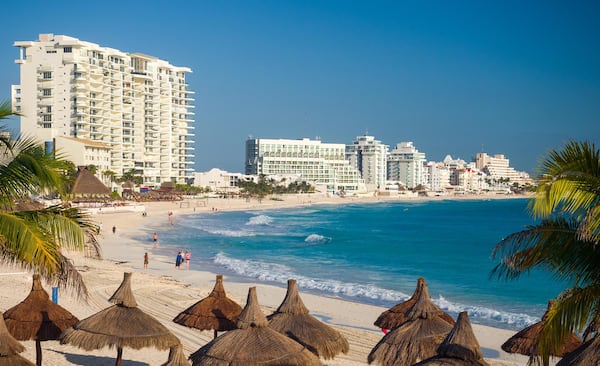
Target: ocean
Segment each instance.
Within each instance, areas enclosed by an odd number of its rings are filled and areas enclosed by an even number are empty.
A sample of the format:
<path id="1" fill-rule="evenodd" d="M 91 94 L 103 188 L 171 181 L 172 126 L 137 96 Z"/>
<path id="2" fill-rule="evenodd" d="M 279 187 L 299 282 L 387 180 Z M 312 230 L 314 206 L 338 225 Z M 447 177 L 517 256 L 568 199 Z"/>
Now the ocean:
<path id="1" fill-rule="evenodd" d="M 175 224 L 161 228 L 161 250 L 168 255 L 179 249 L 190 250 L 192 254 L 191 269 L 201 269 L 232 276 L 238 280 L 273 284 L 285 287 L 289 278 L 296 278 L 300 292 L 308 292 L 386 307 L 390 307 L 412 295 L 419 277 L 425 277 L 433 301 L 453 316 L 466 309 L 472 322 L 507 329 L 520 329 L 540 320 L 550 299 L 556 297 L 567 285 L 559 283 L 546 272 L 534 271 L 517 280 L 508 281 L 491 276 L 491 270 L 499 260 L 491 257 L 492 248 L 504 237 L 534 223 L 526 209 L 528 199 L 495 199 L 490 200 L 443 200 L 412 202 L 385 202 L 365 204 L 315 205 L 295 208 L 260 211 L 214 212 L 177 217 Z"/>

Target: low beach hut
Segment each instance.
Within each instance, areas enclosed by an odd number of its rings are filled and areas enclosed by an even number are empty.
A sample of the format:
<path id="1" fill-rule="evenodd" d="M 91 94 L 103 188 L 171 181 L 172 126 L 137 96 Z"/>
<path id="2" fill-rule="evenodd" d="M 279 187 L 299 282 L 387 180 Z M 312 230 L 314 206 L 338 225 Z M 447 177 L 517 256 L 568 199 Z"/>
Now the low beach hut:
<path id="1" fill-rule="evenodd" d="M 524 355 L 529 356 L 531 360 L 538 357 L 538 350 L 537 350 L 540 333 L 542 332 L 548 313 L 554 305 L 554 300 L 549 301 L 547 309 L 543 316 L 541 321 L 525 328 L 514 335 L 501 345 L 501 347 L 505 352 L 512 353 L 518 353 Z M 582 345 L 581 339 L 576 334 L 569 334 L 557 351 L 552 353 L 551 356 L 562 357 Z M 547 366 L 549 365 L 549 357 L 542 359 L 542 365 Z"/>
<path id="2" fill-rule="evenodd" d="M 451 324 L 441 316 L 442 310 L 431 301 L 427 285 L 424 282 L 422 288 L 418 293 L 414 303 L 406 313 L 407 319 L 402 325 L 391 330 L 379 341 L 371 351 L 367 359 L 369 364 L 374 362 L 382 366 L 409 366 L 435 355 L 438 347 L 452 328 Z"/>
<path id="3" fill-rule="evenodd" d="M 236 321 L 243 308 L 234 301 L 226 296 L 223 284 L 223 275 L 217 275 L 215 285 L 212 291 L 207 297 L 202 299 L 180 313 L 173 319 L 174 322 L 191 328 L 195 328 L 201 330 L 214 330 L 214 338 L 216 338 L 218 331 L 228 331 L 236 328 Z"/>
<path id="4" fill-rule="evenodd" d="M 447 336 L 437 349 L 437 354 L 431 358 L 421 361 L 413 366 L 490 366 L 484 359 L 481 351 L 480 346 L 473 332 L 471 324 L 468 317 L 467 312 L 460 312 L 458 319 L 454 326 Z"/>
<path id="5" fill-rule="evenodd" d="M 52 302 L 48 294 L 43 288 L 41 284 L 40 275 L 34 273 L 32 288 L 29 294 L 22 302 L 7 310 L 4 314 L 4 319 L 7 329 L 19 341 L 34 340 L 36 344 L 36 365 L 42 365 L 42 356 L 41 341 L 58 340 L 63 330 L 78 322 L 78 319 L 72 314 L 61 306 Z"/>
<path id="6" fill-rule="evenodd" d="M 88 203 L 99 202 L 104 202 L 111 199 L 110 196 L 111 192 L 109 188 L 104 185 L 95 175 L 90 172 L 87 166 L 79 166 L 77 174 L 71 192 L 74 202 L 84 202 Z"/>
<path id="7" fill-rule="evenodd" d="M 5 324 L 2 312 L 0 312 L 0 366 L 34 366 L 34 364 L 18 354 L 25 350 L 25 347 L 14 338 L 9 332 Z"/>
<path id="8" fill-rule="evenodd" d="M 383 329 L 393 329 L 398 327 L 405 323 L 408 319 L 408 313 L 417 300 L 426 285 L 425 279 L 421 277 L 418 279 L 416 288 L 412 296 L 407 300 L 400 303 L 385 311 L 378 317 L 374 323 L 374 325 Z M 439 316 L 450 324 L 454 325 L 454 319 L 448 314 L 443 311 L 441 311 Z"/>
<path id="9" fill-rule="evenodd" d="M 199 349 L 190 356 L 193 366 L 225 366 L 234 365 L 257 366 L 263 365 L 276 366 L 314 366 L 321 365 L 319 359 L 304 346 L 268 327 L 268 321 L 258 305 L 256 287 L 250 287 L 246 305 L 238 318 L 237 329 L 226 332 Z"/>
<path id="10" fill-rule="evenodd" d="M 295 279 L 289 279 L 287 291 L 285 298 L 279 307 L 274 313 L 267 317 L 269 321 L 269 326 L 282 334 L 286 335 L 305 346 L 316 355 L 325 359 L 333 359 L 337 354 L 342 353 L 346 354 L 349 350 L 349 344 L 346 338 L 340 333 L 311 315 L 301 299 L 297 287 L 297 283 Z"/>
<path id="11" fill-rule="evenodd" d="M 135 349 L 141 349 L 147 347 L 154 347 L 160 350 L 168 350 L 180 346 L 181 342 L 168 329 L 152 316 L 146 314 L 137 307 L 137 303 L 131 289 L 131 273 L 124 273 L 124 279 L 119 287 L 108 301 L 115 304 L 75 324 L 63 332 L 60 338 L 61 344 L 71 344 L 89 351 L 106 347 L 117 347 L 116 366 L 121 366 L 123 348 L 127 347 Z"/>

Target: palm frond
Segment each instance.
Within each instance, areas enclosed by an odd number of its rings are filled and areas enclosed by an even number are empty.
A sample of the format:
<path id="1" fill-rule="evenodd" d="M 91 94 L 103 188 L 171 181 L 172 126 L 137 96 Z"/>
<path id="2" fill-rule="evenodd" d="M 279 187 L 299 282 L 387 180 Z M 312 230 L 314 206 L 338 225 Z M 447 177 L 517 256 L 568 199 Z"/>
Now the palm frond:
<path id="1" fill-rule="evenodd" d="M 547 312 L 544 326 L 539 338 L 538 349 L 540 354 L 549 354 L 558 350 L 560 346 L 571 333 L 583 331 L 591 320 L 597 316 L 593 309 L 598 309 L 600 302 L 600 285 L 593 285 L 584 288 L 578 287 L 571 288 L 563 292 L 556 300 L 554 307 Z"/>
<path id="2" fill-rule="evenodd" d="M 548 269 L 557 279 L 567 281 L 573 284 L 589 284 L 600 280 L 596 269 L 600 260 L 600 248 L 592 242 L 582 240 L 578 234 L 578 225 L 576 220 L 567 220 L 560 217 L 544 220 L 538 225 L 530 226 L 525 230 L 510 235 L 497 244 L 492 253 L 492 257 L 501 257 L 500 263 L 493 269 L 491 275 L 499 278 L 512 279 L 518 278 L 521 274 L 536 268 Z"/>

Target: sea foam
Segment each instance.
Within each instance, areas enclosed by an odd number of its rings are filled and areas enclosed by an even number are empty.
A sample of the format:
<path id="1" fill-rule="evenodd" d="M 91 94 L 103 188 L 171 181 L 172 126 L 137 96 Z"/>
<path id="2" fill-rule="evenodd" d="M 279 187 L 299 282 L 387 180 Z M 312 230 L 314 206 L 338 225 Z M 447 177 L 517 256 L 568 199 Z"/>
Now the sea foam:
<path id="1" fill-rule="evenodd" d="M 268 225 L 272 223 L 273 219 L 273 218 L 267 215 L 257 215 L 259 216 L 254 216 L 249 218 L 248 222 L 246 222 L 246 225 Z"/>
<path id="2" fill-rule="evenodd" d="M 363 284 L 344 282 L 332 279 L 325 279 L 311 278 L 294 273 L 289 266 L 262 261 L 233 259 L 227 256 L 222 251 L 213 258 L 213 262 L 241 276 L 282 284 L 286 284 L 288 279 L 294 278 L 301 289 L 318 292 L 324 295 L 335 296 L 357 301 L 366 300 L 375 304 L 391 304 L 390 306 L 408 299 L 410 295 L 402 292 L 386 289 L 370 284 Z M 514 328 L 520 329 L 539 321 L 539 318 L 532 317 L 526 314 L 519 314 L 500 311 L 484 307 L 470 306 L 449 301 L 442 296 L 431 300 L 443 310 L 454 316 L 463 311 L 467 311 L 474 322 L 486 324 L 502 323 Z"/>

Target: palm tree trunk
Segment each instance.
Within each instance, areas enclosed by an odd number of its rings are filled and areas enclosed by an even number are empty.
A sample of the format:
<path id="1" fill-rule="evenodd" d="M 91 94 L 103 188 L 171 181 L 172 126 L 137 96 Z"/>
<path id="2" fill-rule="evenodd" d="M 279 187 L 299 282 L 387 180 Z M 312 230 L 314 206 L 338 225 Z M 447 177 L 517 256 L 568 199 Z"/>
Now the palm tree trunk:
<path id="1" fill-rule="evenodd" d="M 217 334 L 218 332 L 215 328 L 214 330 L 214 338 L 217 338 Z"/>

